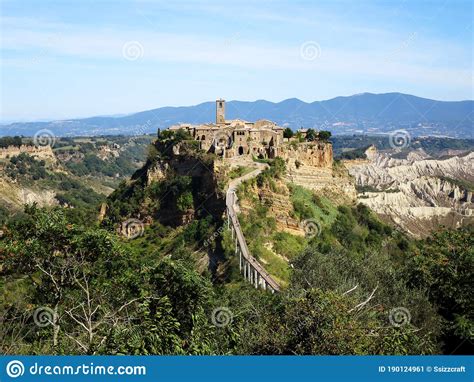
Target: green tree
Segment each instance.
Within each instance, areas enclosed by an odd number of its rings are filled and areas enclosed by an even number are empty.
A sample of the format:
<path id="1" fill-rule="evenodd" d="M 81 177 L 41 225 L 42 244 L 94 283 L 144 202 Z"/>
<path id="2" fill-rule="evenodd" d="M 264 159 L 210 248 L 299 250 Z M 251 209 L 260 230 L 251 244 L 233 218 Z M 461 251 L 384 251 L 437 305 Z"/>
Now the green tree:
<path id="1" fill-rule="evenodd" d="M 463 352 L 469 351 L 467 346 L 474 330 L 474 305 L 472 297 L 474 274 L 474 238 L 472 226 L 456 230 L 449 230 L 440 232 L 420 242 L 418 248 L 410 252 L 410 256 L 406 264 L 406 272 L 409 277 L 411 285 L 418 288 L 426 288 L 429 292 L 429 298 L 437 306 L 440 313 L 446 321 L 443 330 L 443 337 L 445 344 L 445 352 L 450 354 L 454 351 Z"/>
<path id="2" fill-rule="evenodd" d="M 332 135 L 330 131 L 320 130 L 318 136 L 320 140 L 326 141 L 330 139 L 331 135 Z"/>
<path id="3" fill-rule="evenodd" d="M 284 138 L 292 138 L 294 134 L 293 130 L 291 128 L 287 127 L 286 129 L 285 127 L 283 134 Z"/>
<path id="4" fill-rule="evenodd" d="M 307 128 L 306 139 L 307 141 L 312 142 L 310 141 L 315 141 L 317 138 L 317 134 L 314 129 L 310 128 L 308 130 Z"/>
<path id="5" fill-rule="evenodd" d="M 180 195 L 177 200 L 177 206 L 180 211 L 184 212 L 193 207 L 193 196 L 191 192 L 190 191 L 186 191 Z"/>
<path id="6" fill-rule="evenodd" d="M 6 279 L 4 294 L 10 298 L 2 302 L 0 316 L 9 324 L 0 326 L 1 350 L 8 353 L 76 354 L 129 353 L 136 354 L 161 354 L 199 352 L 210 352 L 207 326 L 203 317 L 210 293 L 209 284 L 195 272 L 176 262 L 149 262 L 147 257 L 135 256 L 133 251 L 126 250 L 111 233 L 96 227 L 84 227 L 70 223 L 61 209 L 43 210 L 33 206 L 26 209 L 26 218 L 7 226 L 6 233 L 0 240 L 0 257 Z M 30 321 L 37 308 L 45 312 L 45 325 L 37 326 L 32 322 L 25 324 L 18 320 L 26 319 Z"/>

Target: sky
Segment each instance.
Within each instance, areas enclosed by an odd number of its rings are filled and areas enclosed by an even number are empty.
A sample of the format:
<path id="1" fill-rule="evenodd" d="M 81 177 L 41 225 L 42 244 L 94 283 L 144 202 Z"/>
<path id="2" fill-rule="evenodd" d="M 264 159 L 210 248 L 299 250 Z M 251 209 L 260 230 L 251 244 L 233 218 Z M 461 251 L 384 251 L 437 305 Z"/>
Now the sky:
<path id="1" fill-rule="evenodd" d="M 294 97 L 309 102 L 367 92 L 376 93 L 399 92 L 440 100 L 473 100 L 473 2 L 456 0 L 424 1 L 406 0 L 360 1 L 175 1 L 1 0 L 1 77 L 0 122 L 77 118 L 90 116 L 125 114 L 166 106 L 185 106 L 218 99 L 250 101 L 264 99 L 275 102 Z"/>

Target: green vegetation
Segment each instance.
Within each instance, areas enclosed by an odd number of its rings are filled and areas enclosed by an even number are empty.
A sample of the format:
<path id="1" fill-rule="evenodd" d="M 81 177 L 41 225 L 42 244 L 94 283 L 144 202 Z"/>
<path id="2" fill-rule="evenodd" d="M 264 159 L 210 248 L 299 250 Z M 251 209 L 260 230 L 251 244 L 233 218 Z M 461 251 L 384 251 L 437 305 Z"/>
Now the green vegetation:
<path id="1" fill-rule="evenodd" d="M 443 319 L 442 339 L 445 346 L 445 352 L 449 354 L 457 351 L 461 353 L 468 351 L 474 328 L 474 303 L 472 297 L 472 283 L 474 279 L 474 233 L 472 228 L 464 228 L 457 231 L 453 230 L 436 233 L 432 237 L 420 242 L 415 251 L 409 253 L 405 263 L 405 271 L 408 275 L 410 286 L 427 290 L 430 301 L 436 306 Z"/>
<path id="2" fill-rule="evenodd" d="M 294 259 L 298 254 L 302 252 L 306 245 L 305 241 L 298 237 L 293 235 L 286 232 L 280 232 L 276 231 L 272 236 L 272 240 L 275 252 L 288 259 Z"/>
<path id="3" fill-rule="evenodd" d="M 337 156 L 337 159 L 351 160 L 360 159 L 367 159 L 365 152 L 369 146 L 364 147 L 351 150 L 345 151 L 344 151 Z"/>
<path id="4" fill-rule="evenodd" d="M 294 212 L 294 217 L 299 220 L 311 219 L 315 219 L 323 225 L 329 225 L 334 221 L 337 211 L 329 199 L 315 194 L 309 190 L 294 184 L 289 184 L 289 188 L 291 195 L 291 200 Z"/>
<path id="5" fill-rule="evenodd" d="M 281 293 L 271 294 L 254 288 L 242 279 L 230 232 L 222 218 L 225 207 L 222 196 L 215 196 L 217 186 L 202 161 L 213 159 L 197 152 L 175 167 L 170 166 L 159 181 L 148 181 L 146 174 L 169 142 L 187 143 L 187 135 L 160 132 L 160 143 L 150 146 L 148 162 L 127 181 L 123 181 L 107 200 L 108 209 L 104 222 L 97 223 L 97 206 L 103 199 L 73 176 L 51 170 L 47 164 L 22 154 L 11 162 L 7 173 L 21 183 L 53 187 L 62 206 L 50 208 L 25 207 L 24 212 L 13 215 L 0 206 L 0 263 L 2 298 L 0 302 L 0 351 L 5 354 L 363 354 L 411 354 L 468 353 L 473 329 L 473 305 L 471 295 L 474 264 L 473 228 L 440 232 L 424 240 L 416 241 L 384 224 L 364 205 L 337 207 L 326 197 L 296 185 L 285 183 L 285 162 L 281 159 L 265 160 L 270 166 L 257 177 L 242 184 L 238 191 L 244 212 L 239 217 L 250 251 L 283 286 Z M 291 217 L 297 222 L 309 220 L 318 224 L 316 235 L 306 237 L 279 230 L 280 197 L 287 198 Z M 63 152 L 83 150 L 86 157 L 107 139 L 59 140 Z M 117 232 L 118 226 L 131 217 L 141 220 L 143 232 L 135 238 L 126 238 Z M 99 162 L 91 159 L 87 176 L 109 176 Z M 222 311 L 229 319 L 226 325 L 216 326 L 216 312 Z M 232 171 L 230 177 L 244 175 L 248 169 L 242 166 Z M 34 324 L 40 312 L 47 317 L 47 325 Z M 270 190 L 277 198 L 265 197 Z M 193 168 L 192 174 L 181 168 Z"/>
<path id="6" fill-rule="evenodd" d="M 319 140 L 326 141 L 332 136 L 331 132 L 329 131 L 322 130 L 318 132 L 311 128 L 308 128 L 306 132 L 305 138 L 302 137 L 301 133 L 297 133 L 297 137 L 300 142 L 303 141 L 311 142 Z"/>
<path id="7" fill-rule="evenodd" d="M 38 161 L 31 156 L 25 153 L 19 155 L 11 158 L 5 169 L 5 174 L 10 178 L 19 180 L 25 182 L 33 180 L 37 180 L 46 178 L 48 174 L 45 167 L 45 161 L 43 160 Z"/>
<path id="8" fill-rule="evenodd" d="M 6 208 L 0 205 L 0 225 L 6 224 L 5 223 L 10 215 L 11 215 L 9 210 Z"/>
<path id="9" fill-rule="evenodd" d="M 212 352 L 213 332 L 217 330 L 207 322 L 211 284 L 182 261 L 138 256 L 123 245 L 110 233 L 95 226 L 85 227 L 71 223 L 60 209 L 44 211 L 33 208 L 26 211 L 28 217 L 23 221 L 9 227 L 7 235 L 1 239 L 0 256 L 3 266 L 2 288 L 5 293 L 1 303 L 2 321 L 0 346 L 2 353 L 36 354 L 199 354 Z M 30 319 L 37 308 L 51 325 L 38 326 Z M 11 341 L 12 335 L 19 340 Z"/>
<path id="10" fill-rule="evenodd" d="M 229 172 L 228 177 L 230 179 L 235 179 L 245 175 L 249 173 L 253 170 L 253 168 L 244 166 L 239 166 L 235 168 L 234 168 Z"/>
<path id="11" fill-rule="evenodd" d="M 18 147 L 22 145 L 22 138 L 18 136 L 10 137 L 6 136 L 8 137 L 0 137 L 0 148 L 5 148 L 9 146 L 14 146 Z"/>
<path id="12" fill-rule="evenodd" d="M 56 199 L 61 205 L 65 205 L 76 208 L 80 206 L 83 210 L 87 210 L 89 214 L 93 214 L 99 203 L 105 200 L 105 197 L 99 194 L 83 183 L 62 172 L 56 172 L 48 169 L 45 161 L 36 159 L 25 153 L 11 158 L 5 169 L 5 175 L 22 185 L 30 187 L 35 186 L 35 188 L 42 190 L 55 190 L 56 194 Z"/>
<path id="13" fill-rule="evenodd" d="M 242 281 L 235 268 L 226 284 L 212 284 L 209 273 L 197 274 L 194 254 L 199 238 L 208 237 L 217 228 L 207 219 L 196 221 L 177 231 L 149 227 L 143 238 L 125 242 L 104 229 L 71 221 L 63 209 L 43 210 L 34 208 L 26 209 L 24 219 L 8 223 L 0 240 L 3 297 L 0 307 L 4 323 L 1 327 L 1 351 L 8 354 L 339 354 L 430 354 L 441 352 L 442 340 L 451 350 L 472 332 L 472 306 L 469 283 L 472 278 L 472 230 L 450 231 L 417 243 L 407 243 L 401 234 L 393 232 L 377 220 L 364 207 L 340 209 L 334 224 L 297 254 L 292 247 L 296 243 L 290 235 L 279 233 L 274 248 L 292 258 L 292 271 L 288 270 L 289 284 L 282 293 L 273 295 L 258 291 Z M 213 325 L 213 311 L 225 306 L 233 320 L 224 328 Z M 31 320 L 37 308 L 49 315 L 50 325 L 38 326 Z M 402 308 L 407 314 L 399 326 L 390 324 L 392 311 Z M 95 313 L 80 309 L 81 304 L 90 304 Z M 272 258 L 268 268 L 275 269 L 281 265 Z M 82 322 L 92 322 L 94 330 L 89 330 Z M 145 242 L 155 242 L 153 246 L 143 247 Z M 228 237 L 224 246 L 232 248 Z M 262 253 L 261 260 L 267 260 L 266 253 Z"/>
<path id="14" fill-rule="evenodd" d="M 253 156 L 252 158 L 254 162 L 260 163 L 264 163 L 268 164 L 272 162 L 271 161 L 270 159 L 260 158 Z"/>
<path id="15" fill-rule="evenodd" d="M 434 156 L 438 156 L 442 151 L 450 149 L 453 150 L 457 150 L 472 151 L 474 148 L 474 139 L 458 139 L 450 138 L 428 137 L 423 137 L 425 138 L 420 138 L 413 142 L 412 147 L 415 148 L 421 147 L 429 154 Z"/>
<path id="16" fill-rule="evenodd" d="M 152 161 L 159 157 L 164 158 L 171 158 L 173 155 L 173 147 L 179 144 L 183 144 L 182 146 L 182 150 L 190 150 L 195 153 L 199 147 L 199 142 L 195 141 L 187 130 L 183 129 L 179 129 L 174 131 L 168 129 L 164 131 L 158 131 L 158 138 L 155 143 L 156 151 L 154 152 L 154 156 L 147 158 Z"/>
<path id="17" fill-rule="evenodd" d="M 78 176 L 108 177 L 113 178 L 121 178 L 130 176 L 142 165 L 146 158 L 146 149 L 152 138 L 145 136 L 125 139 L 121 137 L 110 137 L 105 140 L 101 140 L 86 142 L 74 140 L 72 145 L 67 145 L 70 141 L 59 140 L 60 144 L 56 143 L 54 151 L 62 154 L 58 157 L 70 172 Z M 110 153 L 106 159 L 102 159 L 98 157 L 100 149 L 105 147 L 116 153 L 114 154 Z M 74 158 L 75 153 L 81 156 L 80 161 Z"/>
<path id="18" fill-rule="evenodd" d="M 444 176 L 440 177 L 441 180 L 446 181 L 459 187 L 464 190 L 472 192 L 474 192 L 474 183 L 466 180 L 460 179 L 454 179 L 450 177 L 447 177 Z"/>
<path id="19" fill-rule="evenodd" d="M 291 128 L 287 127 L 286 129 L 285 127 L 283 134 L 284 138 L 292 138 L 294 134 L 293 130 Z"/>
<path id="20" fill-rule="evenodd" d="M 396 193 L 401 191 L 397 188 L 383 188 L 379 189 L 373 186 L 369 185 L 359 186 L 361 185 L 356 185 L 355 187 L 358 193 L 376 193 L 380 192 L 391 193 Z M 360 196 L 358 197 L 364 197 L 364 195 Z"/>
<path id="21" fill-rule="evenodd" d="M 333 134 L 329 131 L 321 130 L 318 134 L 318 138 L 324 141 L 326 141 L 330 139 L 332 135 Z"/>
<path id="22" fill-rule="evenodd" d="M 180 225 L 184 216 L 187 212 L 200 213 L 199 208 L 205 207 L 207 203 L 211 203 L 215 197 L 215 182 L 208 168 L 212 168 L 213 155 L 198 153 L 196 157 L 188 157 L 190 168 L 194 170 L 194 175 L 181 175 L 170 167 L 167 171 L 166 178 L 158 182 L 154 181 L 147 185 L 146 173 L 156 162 L 147 162 L 145 166 L 134 174 L 130 182 L 122 182 L 108 198 L 108 210 L 104 225 L 111 227 L 123 221 L 128 217 L 134 217 L 142 215 L 148 215 L 164 224 Z"/>
<path id="23" fill-rule="evenodd" d="M 390 150 L 391 148 L 388 135 L 369 136 L 369 135 L 339 135 L 331 137 L 331 141 L 333 145 L 334 153 L 335 157 L 339 157 L 342 153 L 348 149 L 355 150 L 367 148 L 368 146 L 373 145 L 379 150 Z M 470 151 L 474 150 L 474 139 L 459 139 L 435 137 L 425 137 L 420 138 L 412 139 L 409 148 L 403 151 L 406 153 L 410 150 L 422 148 L 425 151 L 430 155 L 436 157 L 441 154 L 445 149 Z"/>
<path id="24" fill-rule="evenodd" d="M 314 129 L 310 128 L 308 130 L 307 128 L 306 139 L 307 141 L 311 142 L 316 140 L 318 136 L 318 135 Z"/>

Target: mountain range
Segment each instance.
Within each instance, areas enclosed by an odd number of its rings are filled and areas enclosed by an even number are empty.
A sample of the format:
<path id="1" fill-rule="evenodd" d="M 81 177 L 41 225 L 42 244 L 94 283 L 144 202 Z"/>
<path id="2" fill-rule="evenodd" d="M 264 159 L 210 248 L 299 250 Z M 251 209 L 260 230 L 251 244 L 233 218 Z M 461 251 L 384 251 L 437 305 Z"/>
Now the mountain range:
<path id="1" fill-rule="evenodd" d="M 389 93 L 381 94 L 364 93 L 308 103 L 295 98 L 288 99 L 277 103 L 261 100 L 251 102 L 241 101 L 230 101 L 226 103 L 226 119 L 240 118 L 251 121 L 262 119 L 269 119 L 283 126 L 295 129 L 302 127 L 329 130 L 334 134 L 385 134 L 397 129 L 406 129 L 414 136 L 444 136 L 460 138 L 474 138 L 473 119 L 474 101 L 438 101 L 400 93 Z M 178 123 L 202 123 L 213 122 L 215 118 L 215 102 L 205 102 L 194 106 L 164 107 L 122 116 L 100 116 L 87 118 L 44 122 L 18 122 L 0 126 L 0 135 L 18 135 L 31 136 L 41 129 L 51 130 L 55 135 L 64 136 L 113 135 L 117 134 L 132 135 L 147 133 L 155 133 L 158 128 L 163 129 Z"/>

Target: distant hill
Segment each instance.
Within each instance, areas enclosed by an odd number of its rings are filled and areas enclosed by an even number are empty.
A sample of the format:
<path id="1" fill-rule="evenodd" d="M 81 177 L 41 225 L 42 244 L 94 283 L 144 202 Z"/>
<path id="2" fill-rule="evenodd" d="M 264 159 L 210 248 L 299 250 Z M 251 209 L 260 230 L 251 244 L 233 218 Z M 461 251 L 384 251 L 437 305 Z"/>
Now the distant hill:
<path id="1" fill-rule="evenodd" d="M 295 98 L 276 103 L 260 100 L 252 102 L 232 101 L 226 103 L 226 119 L 238 118 L 248 120 L 268 119 L 292 128 L 309 127 L 329 130 L 336 134 L 385 133 L 398 129 L 407 129 L 414 135 L 445 136 L 461 138 L 474 138 L 473 119 L 474 101 L 437 101 L 399 93 L 374 94 L 365 93 L 344 97 L 337 97 L 329 100 L 307 103 Z M 40 129 L 48 129 L 58 136 L 79 135 L 98 135 L 121 134 L 130 135 L 155 132 L 158 128 L 162 129 L 181 122 L 196 123 L 213 122 L 215 117 L 215 102 L 206 102 L 194 106 L 178 107 L 164 107 L 123 116 L 106 116 L 47 122 L 14 123 L 0 126 L 0 135 L 20 135 L 31 136 Z"/>

